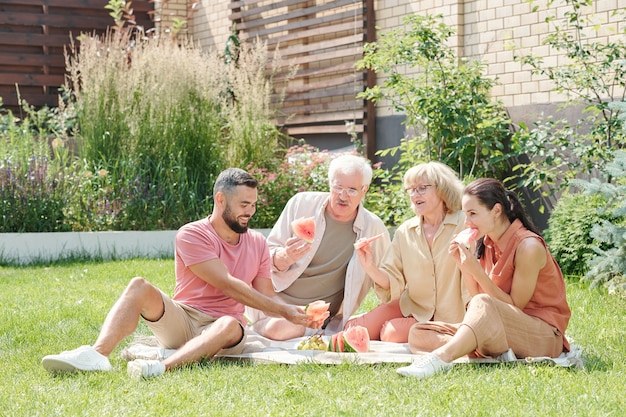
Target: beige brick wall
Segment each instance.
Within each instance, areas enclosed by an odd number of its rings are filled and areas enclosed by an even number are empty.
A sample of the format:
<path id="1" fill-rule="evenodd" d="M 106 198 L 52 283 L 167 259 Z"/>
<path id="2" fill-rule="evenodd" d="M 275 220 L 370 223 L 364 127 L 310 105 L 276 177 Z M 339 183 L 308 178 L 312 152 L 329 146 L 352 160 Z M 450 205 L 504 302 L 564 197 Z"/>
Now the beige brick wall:
<path id="1" fill-rule="evenodd" d="M 176 18 L 186 21 L 185 32 L 189 33 L 195 41 L 205 50 L 217 50 L 221 52 L 224 48 L 231 29 L 229 18 L 230 9 L 228 0 L 203 0 L 199 1 L 187 0 L 157 0 L 155 6 L 159 20 L 160 29 L 166 29 L 171 28 L 175 17 Z"/>
<path id="2" fill-rule="evenodd" d="M 192 14 L 190 27 L 194 38 L 201 46 L 204 50 L 216 50 L 220 52 L 224 50 L 227 39 L 231 32 L 231 23 L 229 19 L 230 10 L 229 7 L 229 0 L 204 0 L 196 1 L 197 5 Z"/>
<path id="3" fill-rule="evenodd" d="M 553 91 L 553 83 L 540 76 L 531 75 L 530 68 L 514 61 L 513 54 L 522 55 L 533 54 L 543 57 L 546 65 L 559 65 L 566 62 L 566 58 L 547 47 L 541 44 L 543 37 L 552 30 L 545 21 L 546 17 L 556 11 L 559 18 L 569 9 L 557 1 L 548 14 L 546 0 L 538 0 L 533 4 L 539 7 L 539 11 L 533 13 L 531 4 L 523 0 L 420 0 L 376 0 L 377 25 L 384 31 L 399 26 L 403 15 L 410 13 L 442 14 L 446 24 L 456 29 L 458 37 L 450 40 L 450 45 L 456 47 L 460 56 L 480 60 L 486 63 L 486 76 L 498 78 L 498 84 L 493 91 L 493 95 L 509 107 L 562 102 L 566 98 Z M 607 42 L 622 37 L 619 33 L 626 23 L 613 16 L 612 12 L 618 9 L 618 3 L 625 7 L 624 0 L 604 0 L 593 2 L 592 12 L 594 20 L 598 25 L 598 32 L 590 30 L 587 34 L 589 38 Z M 377 108 L 380 116 L 392 114 L 392 110 L 384 105 Z"/>
<path id="4" fill-rule="evenodd" d="M 403 16 L 410 13 L 442 14 L 447 25 L 454 27 L 458 35 L 450 40 L 450 45 L 457 48 L 458 55 L 472 59 L 478 59 L 486 63 L 486 76 L 498 78 L 498 84 L 493 91 L 493 95 L 509 107 L 562 102 L 566 98 L 552 91 L 553 86 L 550 81 L 538 76 L 531 75 L 529 68 L 513 61 L 514 46 L 518 55 L 535 54 L 543 57 L 547 66 L 566 63 L 565 57 L 540 44 L 544 36 L 551 29 L 544 21 L 549 14 L 546 8 L 547 0 L 538 0 L 533 4 L 539 7 L 539 12 L 532 12 L 532 5 L 524 0 L 375 0 L 376 24 L 383 31 L 399 27 Z M 164 22 L 169 22 L 173 16 L 184 16 L 188 19 L 190 32 L 203 48 L 214 48 L 221 51 L 231 30 L 229 16 L 228 0 L 204 0 L 195 2 L 190 0 L 160 0 L 164 5 L 162 13 Z M 587 34 L 593 39 L 608 41 L 623 37 L 620 33 L 626 23 L 611 15 L 613 11 L 625 6 L 625 0 L 599 0 L 593 2 L 594 21 L 598 24 L 598 30 Z M 394 114 L 392 110 L 384 103 L 378 106 L 378 116 Z M 551 9 L 561 16 L 568 9 L 557 1 Z"/>
<path id="5" fill-rule="evenodd" d="M 189 17 L 189 2 L 186 0 L 155 0 L 156 26 L 159 31 L 170 31 L 174 26 L 175 19 L 179 19 L 181 21 L 188 21 Z M 182 30 L 187 31 L 189 27 L 185 26 Z"/>

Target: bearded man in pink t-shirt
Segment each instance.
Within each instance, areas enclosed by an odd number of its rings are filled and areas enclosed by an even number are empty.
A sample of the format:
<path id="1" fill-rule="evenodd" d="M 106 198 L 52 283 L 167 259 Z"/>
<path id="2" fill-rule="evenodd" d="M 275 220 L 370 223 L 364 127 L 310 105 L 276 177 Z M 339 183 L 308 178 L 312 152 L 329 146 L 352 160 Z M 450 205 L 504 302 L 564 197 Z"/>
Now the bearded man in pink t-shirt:
<path id="1" fill-rule="evenodd" d="M 129 362 L 127 368 L 129 375 L 140 378 L 154 377 L 178 366 L 211 358 L 218 353 L 240 353 L 245 340 L 243 311 L 245 306 L 256 308 L 273 317 L 282 317 L 298 325 L 317 325 L 308 321 L 303 307 L 284 303 L 277 298 L 266 295 L 273 293 L 270 277 L 269 249 L 263 235 L 247 227 L 256 209 L 258 181 L 241 169 L 231 168 L 222 172 L 216 180 L 213 191 L 214 207 L 210 217 L 184 225 L 177 233 L 175 258 L 176 282 L 174 294 L 171 298 L 142 277 L 134 277 L 106 317 L 100 333 L 93 346 L 86 345 L 57 355 L 48 355 L 42 359 L 42 366 L 50 372 L 107 371 L 111 369 L 108 356 L 123 339 L 133 333 L 142 317 L 161 345 L 153 352 L 155 359 L 136 359 Z M 166 349 L 176 351 L 165 358 Z"/>

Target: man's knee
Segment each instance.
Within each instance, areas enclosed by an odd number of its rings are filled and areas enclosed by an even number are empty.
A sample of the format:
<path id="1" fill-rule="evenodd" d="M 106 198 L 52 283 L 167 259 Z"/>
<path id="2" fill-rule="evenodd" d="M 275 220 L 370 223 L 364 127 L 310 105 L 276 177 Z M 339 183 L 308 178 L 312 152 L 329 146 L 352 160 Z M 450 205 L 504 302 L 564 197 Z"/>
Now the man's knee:
<path id="1" fill-rule="evenodd" d="M 235 345 L 239 343 L 243 337 L 244 333 L 244 329 L 239 321 L 233 317 L 229 316 L 225 316 L 218 318 L 212 326 L 224 337 L 225 347 L 227 348 Z"/>
<path id="2" fill-rule="evenodd" d="M 155 288 L 153 285 L 148 282 L 145 278 L 137 276 L 137 277 L 132 278 L 126 288 L 125 293 L 142 293 Z"/>
<path id="3" fill-rule="evenodd" d="M 268 318 L 258 322 L 253 325 L 253 330 L 254 330 L 261 335 L 269 339 L 280 341 L 287 340 L 292 338 L 304 336 L 306 328 L 302 326 L 296 326 L 288 322 L 284 319 L 274 318 Z"/>

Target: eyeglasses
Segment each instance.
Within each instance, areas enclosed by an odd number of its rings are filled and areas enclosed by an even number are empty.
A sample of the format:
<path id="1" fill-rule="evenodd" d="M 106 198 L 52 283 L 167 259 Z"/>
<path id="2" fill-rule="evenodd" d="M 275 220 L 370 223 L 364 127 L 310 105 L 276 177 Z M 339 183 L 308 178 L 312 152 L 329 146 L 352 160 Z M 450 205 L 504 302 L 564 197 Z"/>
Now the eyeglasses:
<path id="1" fill-rule="evenodd" d="M 359 189 L 351 188 L 346 188 L 336 185 L 331 185 L 330 190 L 334 193 L 341 195 L 344 191 L 350 197 L 356 197 L 363 188 L 365 186 L 362 186 L 359 191 Z"/>
<path id="2" fill-rule="evenodd" d="M 411 196 L 418 195 L 423 195 L 427 192 L 428 188 L 432 186 L 433 185 L 421 185 L 421 186 L 409 188 L 406 189 L 407 193 Z"/>

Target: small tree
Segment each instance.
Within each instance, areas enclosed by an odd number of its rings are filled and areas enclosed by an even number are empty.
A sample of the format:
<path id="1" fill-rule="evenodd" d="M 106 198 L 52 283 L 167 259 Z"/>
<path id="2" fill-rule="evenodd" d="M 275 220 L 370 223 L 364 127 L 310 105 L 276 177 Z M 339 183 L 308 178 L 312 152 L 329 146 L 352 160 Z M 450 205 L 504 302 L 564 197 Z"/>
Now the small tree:
<path id="1" fill-rule="evenodd" d="M 533 74 L 544 76 L 554 83 L 556 91 L 567 96 L 569 100 L 563 105 L 577 105 L 583 108 L 582 116 L 574 126 L 564 120 L 554 120 L 550 117 L 539 120 L 533 129 L 522 124 L 515 136 L 531 160 L 516 167 L 520 186 L 527 186 L 535 190 L 544 187 L 544 193 L 553 193 L 568 186 L 571 179 L 590 172 L 609 172 L 603 169 L 606 162 L 612 159 L 612 150 L 626 148 L 626 134 L 622 128 L 624 121 L 619 118 L 622 109 L 609 106 L 610 102 L 623 100 L 626 83 L 626 44 L 624 37 L 615 41 L 602 43 L 593 38 L 597 30 L 597 23 L 587 9 L 593 6 L 593 0 L 559 0 L 569 7 L 559 22 L 554 14 L 544 19 L 551 27 L 549 34 L 544 37 L 543 44 L 558 52 L 564 53 L 569 62 L 555 66 L 546 66 L 542 58 L 531 55 L 516 55 L 514 59 L 530 66 Z M 625 9 L 617 10 L 613 14 L 626 17 Z M 556 0 L 548 0 L 547 7 L 555 6 Z M 532 12 L 538 12 L 538 6 L 534 6 Z M 626 35 L 626 26 L 621 29 Z"/>
<path id="2" fill-rule="evenodd" d="M 591 181 L 573 180 L 574 184 L 584 189 L 587 194 L 600 194 L 607 200 L 607 204 L 598 210 L 600 216 L 607 214 L 613 221 L 605 220 L 594 225 L 589 236 L 603 245 L 593 246 L 595 256 L 588 260 L 587 265 L 589 269 L 584 279 L 595 285 L 606 284 L 611 292 L 619 292 L 626 295 L 626 151 L 619 150 L 614 153 L 614 159 L 605 166 L 606 175 L 612 177 L 615 183 L 603 182 L 597 179 L 592 179 Z"/>
<path id="3" fill-rule="evenodd" d="M 449 165 L 463 176 L 496 175 L 506 169 L 506 145 L 509 134 L 509 121 L 500 103 L 490 99 L 489 93 L 495 81 L 482 76 L 484 65 L 476 61 L 459 60 L 454 51 L 447 43 L 454 31 L 441 22 L 441 16 L 408 15 L 404 19 L 403 27 L 381 34 L 378 42 L 365 44 L 363 59 L 357 63 L 358 69 L 369 69 L 386 77 L 382 84 L 367 89 L 356 97 L 376 102 L 388 99 L 395 109 L 406 114 L 405 126 L 416 136 L 404 138 L 399 146 L 378 153 L 382 155 L 402 151 L 397 169 L 401 172 L 422 161 L 437 160 Z"/>

